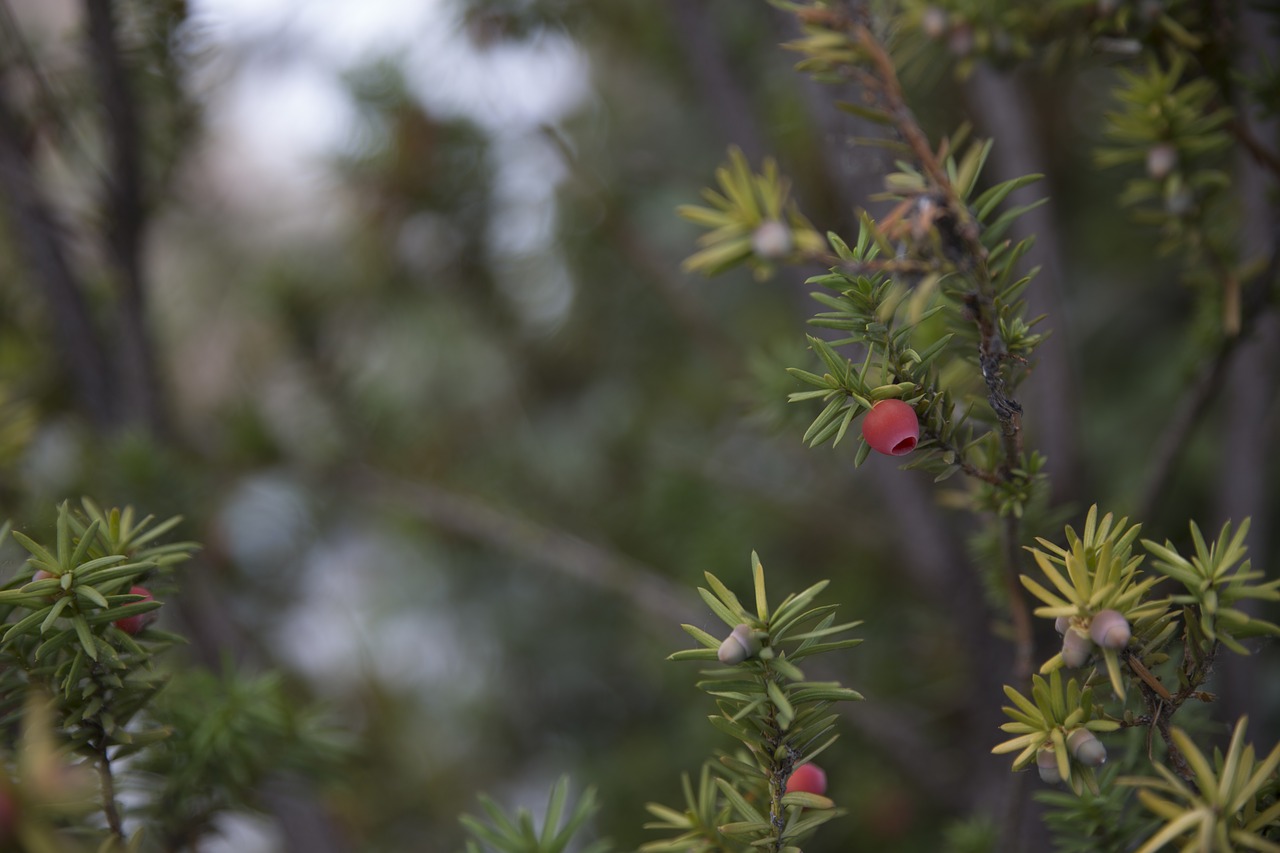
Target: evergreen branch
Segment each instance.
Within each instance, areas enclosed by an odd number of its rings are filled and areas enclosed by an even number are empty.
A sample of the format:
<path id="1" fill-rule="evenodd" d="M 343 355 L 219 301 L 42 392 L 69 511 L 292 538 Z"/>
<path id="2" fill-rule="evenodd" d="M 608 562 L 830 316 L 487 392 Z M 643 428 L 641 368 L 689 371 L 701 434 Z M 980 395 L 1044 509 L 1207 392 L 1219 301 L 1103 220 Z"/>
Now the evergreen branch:
<path id="1" fill-rule="evenodd" d="M 847 19 L 848 31 L 873 65 L 877 92 L 895 128 L 942 197 L 950 215 L 952 235 L 942 236 L 957 238 L 964 248 L 962 267 L 966 267 L 975 288 L 965 297 L 965 306 L 979 333 L 979 364 L 988 393 L 988 400 L 1000 424 L 1003 459 L 997 470 L 1001 480 L 1010 481 L 1021 457 L 1021 404 L 1007 393 L 1002 369 L 1009 354 L 999 331 L 986 248 L 982 243 L 978 226 L 906 102 L 893 61 L 866 23 Z M 1030 676 L 1035 652 L 1030 612 L 1018 576 L 1017 561 L 1020 545 L 1020 521 L 1011 514 L 1002 526 L 1003 581 L 1008 593 L 1008 604 L 1015 633 L 1015 675 L 1023 680 Z"/>
<path id="2" fill-rule="evenodd" d="M 125 842 L 126 838 L 116 799 L 114 777 L 106 746 L 106 736 L 103 735 L 100 743 L 96 749 L 96 758 L 95 762 L 100 782 L 102 802 L 102 811 L 111 832 L 120 842 Z"/>
<path id="3" fill-rule="evenodd" d="M 1184 654 L 1182 666 L 1185 685 L 1172 695 L 1132 651 L 1126 650 L 1119 655 L 1132 674 L 1147 707 L 1147 713 L 1120 724 L 1122 728 L 1142 726 L 1159 733 L 1167 748 L 1167 761 L 1178 775 L 1189 780 L 1194 776 L 1171 734 L 1172 717 L 1191 697 L 1210 702 L 1213 698 L 1198 689 L 1210 676 L 1220 643 L 1214 643 L 1199 665 L 1194 665 L 1192 653 Z M 1148 758 L 1153 762 L 1148 744 Z"/>

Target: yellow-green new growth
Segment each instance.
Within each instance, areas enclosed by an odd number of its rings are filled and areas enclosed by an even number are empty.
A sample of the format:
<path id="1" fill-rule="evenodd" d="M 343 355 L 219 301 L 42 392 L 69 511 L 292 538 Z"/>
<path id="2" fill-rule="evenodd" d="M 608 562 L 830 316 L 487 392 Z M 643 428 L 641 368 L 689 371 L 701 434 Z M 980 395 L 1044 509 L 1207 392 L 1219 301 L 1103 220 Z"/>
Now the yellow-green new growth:
<path id="1" fill-rule="evenodd" d="M 1041 570 L 1052 586 L 1052 590 L 1023 574 L 1020 579 L 1024 586 L 1045 605 L 1033 610 L 1036 616 L 1057 620 L 1068 640 L 1088 636 L 1093 618 L 1107 611 L 1116 611 L 1133 627 L 1133 636 L 1148 636 L 1158 631 L 1171 617 L 1167 601 L 1145 601 L 1145 596 L 1160 579 L 1158 575 L 1142 578 L 1138 568 L 1145 557 L 1132 555 L 1132 546 L 1140 530 L 1140 525 L 1127 526 L 1127 517 L 1115 521 L 1109 512 L 1100 518 L 1095 504 L 1090 508 L 1082 534 L 1078 536 L 1071 527 L 1066 527 L 1067 549 L 1041 538 L 1036 539 L 1041 547 L 1029 549 Z M 1113 688 L 1118 696 L 1125 694 L 1118 649 L 1104 646 L 1100 648 Z M 1044 663 L 1041 673 L 1053 672 L 1064 665 L 1083 664 L 1083 659 L 1067 661 L 1061 652 Z M 1063 648 L 1076 649 L 1069 641 Z"/>
<path id="2" fill-rule="evenodd" d="M 1137 796 L 1145 807 L 1165 820 L 1166 824 L 1135 853 L 1153 853 L 1171 842 L 1184 841 L 1183 850 L 1212 851 L 1252 850 L 1278 853 L 1280 845 L 1263 837 L 1262 830 L 1280 819 L 1280 802 L 1259 811 L 1259 794 L 1280 765 L 1280 744 L 1261 761 L 1256 761 L 1253 747 L 1243 744 L 1248 718 L 1240 718 L 1226 754 L 1216 753 L 1212 764 L 1181 729 L 1172 729 L 1172 737 L 1194 775 L 1194 787 L 1161 764 L 1154 765 L 1159 777 L 1122 777 L 1118 783 L 1138 787 Z"/>
<path id="3" fill-rule="evenodd" d="M 1263 577 L 1263 572 L 1251 571 L 1251 562 L 1243 559 L 1247 550 L 1244 543 L 1249 527 L 1249 519 L 1245 519 L 1233 536 L 1231 522 L 1224 524 L 1218 540 L 1209 546 L 1194 521 L 1189 525 L 1196 553 L 1189 559 L 1182 557 L 1169 541 L 1162 545 L 1146 539 L 1142 544 L 1157 558 L 1153 568 L 1184 585 L 1188 594 L 1172 596 L 1173 603 L 1197 606 L 1199 628 L 1210 642 L 1220 641 L 1237 654 L 1249 654 L 1238 639 L 1265 634 L 1280 635 L 1280 626 L 1251 616 L 1231 605 L 1242 599 L 1280 600 L 1280 580 L 1254 585 L 1253 581 Z"/>
<path id="4" fill-rule="evenodd" d="M 827 248 L 824 239 L 800 212 L 790 197 L 790 181 L 780 176 L 774 159 L 766 158 L 760 174 L 753 173 L 742 151 L 735 147 L 729 150 L 729 163 L 717 169 L 716 175 L 720 190 L 703 189 L 703 197 L 711 206 L 683 205 L 676 210 L 682 217 L 710 230 L 698 239 L 701 250 L 685 260 L 683 266 L 687 270 L 715 276 L 744 262 L 751 265 L 760 279 L 772 273 L 774 260 L 798 261 L 821 253 Z"/>
<path id="5" fill-rule="evenodd" d="M 1013 720 L 1002 725 L 1001 730 L 1016 736 L 992 748 L 994 755 L 1020 751 L 1012 765 L 1013 771 L 1021 770 L 1036 762 L 1038 753 L 1052 749 L 1055 760 L 1058 779 L 1066 780 L 1078 795 L 1085 788 L 1096 794 L 1099 789 L 1094 771 L 1097 761 L 1083 761 L 1067 742 L 1076 731 L 1108 732 L 1117 730 L 1121 725 L 1116 721 L 1094 717 L 1095 709 L 1091 688 L 1084 688 L 1073 678 L 1064 687 L 1060 670 L 1054 670 L 1047 681 L 1039 675 L 1032 676 L 1032 699 L 1028 699 L 1015 689 L 1006 685 L 1003 691 L 1014 704 L 1001 709 Z"/>

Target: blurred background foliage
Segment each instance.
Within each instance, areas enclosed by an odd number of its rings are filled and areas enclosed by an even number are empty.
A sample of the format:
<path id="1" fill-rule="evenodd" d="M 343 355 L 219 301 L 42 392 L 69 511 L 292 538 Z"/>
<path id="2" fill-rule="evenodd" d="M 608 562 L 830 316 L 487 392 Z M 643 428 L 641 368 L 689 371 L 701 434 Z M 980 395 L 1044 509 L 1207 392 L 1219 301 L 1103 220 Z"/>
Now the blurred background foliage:
<path id="1" fill-rule="evenodd" d="M 711 283 L 679 272 L 698 232 L 673 211 L 696 197 L 733 143 L 755 164 L 773 155 L 813 225 L 846 232 L 890 165 L 882 149 L 853 142 L 869 128 L 835 108 L 830 94 L 791 70 L 795 22 L 767 4 L 727 0 L 443 0 L 433 3 L 238 3 L 125 0 L 115 3 L 117 46 L 137 131 L 127 136 L 86 35 L 85 3 L 5 0 L 0 75 L 7 216 L 0 234 L 0 515 L 47 523 L 56 501 L 81 494 L 187 520 L 181 535 L 206 543 L 164 625 L 194 638 L 180 666 L 282 673 L 271 689 L 319 706 L 350 735 L 352 759 L 328 778 L 290 772 L 263 782 L 259 816 L 226 823 L 227 850 L 444 850 L 462 847 L 458 813 L 474 810 L 477 791 L 537 810 L 561 773 L 599 789 L 596 832 L 628 850 L 645 841 L 643 802 L 677 800 L 680 773 L 694 771 L 716 740 L 687 671 L 662 659 L 683 643 L 678 623 L 716 624 L 692 590 L 708 569 L 745 592 L 754 548 L 780 591 L 828 578 L 845 617 L 866 621 L 838 676 L 868 698 L 845 712 L 845 736 L 825 757 L 832 799 L 849 810 L 806 850 L 987 850 L 1007 792 L 1007 760 L 991 755 L 1010 655 L 983 580 L 991 561 L 969 515 L 940 508 L 930 482 L 879 457 L 854 473 L 849 447 L 806 452 L 799 440 L 810 412 L 785 405 L 812 308 L 800 269 L 763 283 L 742 272 Z M 1273 295 L 1152 500 L 1159 441 L 1212 352 L 1213 319 L 1159 241 L 1116 203 L 1121 169 L 1098 170 L 1092 159 L 1121 59 L 1074 55 L 1016 70 L 976 62 L 955 76 L 956 43 L 924 44 L 905 72 L 909 98 L 935 140 L 966 118 L 995 139 L 990 181 L 1041 171 L 1050 203 L 1027 218 L 1044 270 L 1029 296 L 1053 333 L 1025 387 L 1027 442 L 1048 454 L 1054 500 L 1025 529 L 1052 538 L 1092 502 L 1145 523 L 1144 537 L 1182 541 L 1191 517 L 1207 528 L 1250 514 L 1254 565 L 1274 566 L 1280 345 Z M 1280 676 L 1273 644 L 1238 669 L 1224 665 L 1214 686 L 1231 712 L 1248 711 L 1256 743 L 1280 737 Z M 1214 154 L 1233 176 L 1255 254 L 1274 249 L 1275 189 L 1231 146 Z M 32 224 L 60 254 L 82 299 L 89 332 L 65 332 Z M 1276 47 L 1274 31 L 1241 26 L 1255 53 Z M 52 214 L 44 220 L 14 200 L 29 184 Z M 136 277 L 118 237 L 122 220 L 135 228 Z M 371 38 L 366 4 L 401 24 Z M 9 544 L 0 559 L 10 574 L 23 557 Z M 140 327 L 150 331 L 140 360 L 130 355 Z M 132 147 L 135 179 L 118 158 Z"/>

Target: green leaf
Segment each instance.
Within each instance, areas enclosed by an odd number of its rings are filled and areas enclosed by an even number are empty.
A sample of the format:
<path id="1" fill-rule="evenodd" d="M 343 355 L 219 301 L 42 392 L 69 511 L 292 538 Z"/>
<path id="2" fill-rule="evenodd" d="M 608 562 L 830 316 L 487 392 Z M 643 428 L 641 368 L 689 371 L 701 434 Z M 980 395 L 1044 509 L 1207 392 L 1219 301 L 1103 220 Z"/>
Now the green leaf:
<path id="1" fill-rule="evenodd" d="M 777 710 L 777 718 L 780 728 L 784 731 L 788 730 L 795 715 L 793 706 L 776 682 L 770 681 L 767 685 L 767 690 L 770 698 Z"/>
<path id="2" fill-rule="evenodd" d="M 94 661 L 98 661 L 98 650 L 89 626 L 84 617 L 78 615 L 72 618 L 72 623 L 78 637 L 81 646 L 87 656 Z"/>
<path id="3" fill-rule="evenodd" d="M 8 627 L 0 641 L 0 645 L 8 643 L 10 639 L 32 631 L 31 629 L 43 622 L 53 606 L 52 604 L 37 610 Z"/>
<path id="4" fill-rule="evenodd" d="M 767 622 L 769 615 L 769 610 L 766 590 L 764 569 L 757 553 L 753 550 L 751 556 L 752 567 L 758 618 L 763 622 Z"/>
<path id="5" fill-rule="evenodd" d="M 1041 174 L 1030 174 L 999 183 L 982 193 L 972 204 L 976 217 L 981 221 L 985 221 L 990 214 L 1003 202 L 1008 195 L 1023 187 L 1040 180 L 1045 176 Z"/>
<path id="6" fill-rule="evenodd" d="M 717 616 L 729 626 L 732 628 L 743 622 L 743 614 L 730 611 L 714 594 L 704 588 L 698 588 L 699 594 Z"/>

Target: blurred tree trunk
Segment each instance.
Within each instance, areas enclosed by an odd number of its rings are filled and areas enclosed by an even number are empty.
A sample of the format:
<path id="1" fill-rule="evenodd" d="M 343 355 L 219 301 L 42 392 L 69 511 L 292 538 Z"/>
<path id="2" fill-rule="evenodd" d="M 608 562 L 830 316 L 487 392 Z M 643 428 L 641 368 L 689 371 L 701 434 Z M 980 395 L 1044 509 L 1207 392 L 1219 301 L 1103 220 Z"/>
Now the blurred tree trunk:
<path id="1" fill-rule="evenodd" d="M 1276 409 L 1280 384 L 1280 316 L 1268 305 L 1254 321 L 1253 335 L 1236 350 L 1226 378 L 1224 397 L 1225 421 L 1222 425 L 1213 512 L 1215 529 L 1228 519 L 1238 525 L 1246 516 L 1253 519 L 1247 543 L 1254 566 L 1274 574 L 1274 521 L 1277 511 L 1277 492 L 1273 479 L 1274 467 L 1268 465 L 1280 434 L 1280 420 Z M 1240 238 L 1242 260 L 1263 259 L 1266 271 L 1261 275 L 1274 279 L 1276 254 L 1280 252 L 1280 211 L 1276 206 L 1277 178 L 1242 147 L 1237 152 L 1235 168 L 1244 225 Z M 1223 660 L 1219 673 L 1221 698 L 1227 718 L 1248 714 L 1254 723 L 1250 731 L 1258 742 L 1267 743 L 1280 738 L 1280 720 L 1266 715 L 1267 699 L 1258 693 L 1258 661 L 1231 654 Z M 1239 4 L 1238 30 L 1240 53 L 1238 71 L 1245 75 L 1259 73 L 1264 58 L 1280 55 L 1280 41 L 1269 17 L 1250 3 Z M 1240 118 L 1272 152 L 1280 148 L 1280 123 L 1273 117 L 1243 113 Z M 1258 613 L 1263 609 L 1255 602 L 1245 602 L 1247 612 Z M 1259 286 L 1273 290 L 1276 282 L 1263 280 Z"/>

